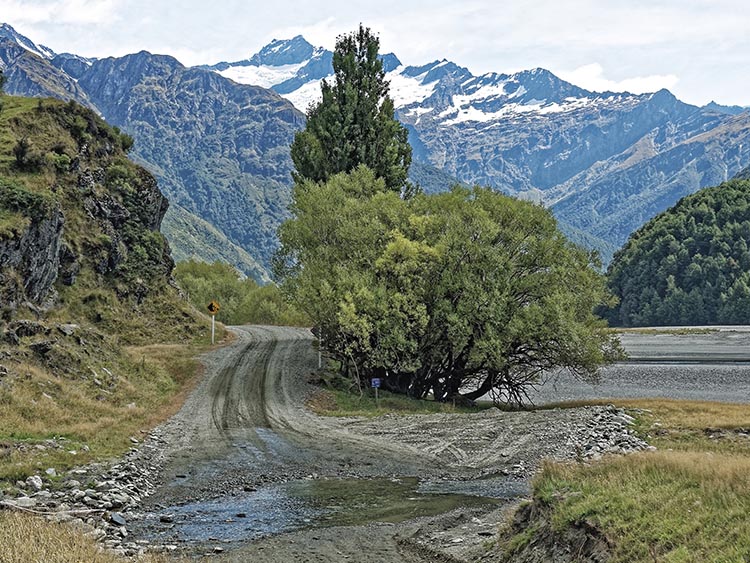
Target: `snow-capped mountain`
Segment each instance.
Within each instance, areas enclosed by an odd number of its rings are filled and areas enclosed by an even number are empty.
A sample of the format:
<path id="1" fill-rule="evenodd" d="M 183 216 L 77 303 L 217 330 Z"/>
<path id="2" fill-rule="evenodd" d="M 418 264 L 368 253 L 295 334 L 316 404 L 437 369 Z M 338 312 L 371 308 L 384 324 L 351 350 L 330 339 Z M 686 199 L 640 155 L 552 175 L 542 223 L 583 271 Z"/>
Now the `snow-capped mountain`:
<path id="1" fill-rule="evenodd" d="M 617 246 L 648 218 L 701 187 L 718 183 L 740 170 L 750 161 L 750 115 L 742 108 L 725 108 L 714 104 L 701 108 L 680 102 L 668 91 L 637 95 L 625 92 L 592 92 L 564 81 L 542 67 L 512 74 L 492 73 L 476 76 L 467 69 L 445 59 L 418 66 L 404 66 L 393 53 L 382 57 L 399 119 L 408 127 L 415 161 L 428 164 L 463 181 L 486 185 L 551 206 L 560 220 Z M 317 48 L 299 36 L 287 41 L 275 40 L 247 60 L 208 67 L 237 82 L 260 84 L 277 92 L 303 111 L 320 97 L 320 81 L 333 75 L 331 51 Z"/>
<path id="2" fill-rule="evenodd" d="M 38 55 L 43 58 L 50 60 L 54 58 L 56 54 L 49 48 L 42 45 L 38 45 L 27 37 L 19 33 L 11 26 L 5 23 L 0 25 L 0 38 L 6 38 L 13 41 L 26 50 Z"/>
<path id="3" fill-rule="evenodd" d="M 666 90 L 644 95 L 588 91 L 567 82 L 540 68 L 511 74 L 491 73 L 478 76 L 446 59 L 415 66 L 404 65 L 390 53 L 382 57 L 399 118 L 408 129 L 414 156 L 410 177 L 427 191 L 445 189 L 456 180 L 484 185 L 550 205 L 564 231 L 586 245 L 611 254 L 637 227 L 684 196 L 733 176 L 750 163 L 750 111 L 713 104 L 702 108 L 683 103 Z M 276 243 L 275 228 L 285 215 L 291 186 L 289 145 L 296 131 L 305 125 L 302 111 L 320 94 L 320 80 L 332 74 L 332 52 L 315 47 L 301 37 L 273 42 L 246 60 L 203 68 L 185 68 L 175 58 L 146 53 L 96 60 L 51 52 L 2 25 L 0 60 L 8 93 L 75 100 L 93 108 L 137 139 L 132 154 L 152 167 L 173 201 L 211 223 L 232 244 L 236 244 L 265 264 Z M 189 240 L 180 234 L 177 220 L 173 240 Z M 180 249 L 191 256 L 192 243 Z"/>
<path id="4" fill-rule="evenodd" d="M 387 54 L 382 57 L 391 95 L 402 116 L 414 117 L 417 123 L 424 117 L 446 126 L 467 122 L 485 123 L 517 115 L 531 117 L 570 112 L 592 105 L 605 106 L 620 106 L 637 103 L 642 97 L 613 93 L 595 94 L 561 80 L 548 71 L 539 68 L 510 75 L 494 73 L 475 76 L 468 70 L 444 59 L 419 66 L 403 66 L 395 55 Z M 275 40 L 249 59 L 232 63 L 223 62 L 207 67 L 236 82 L 257 85 L 272 89 L 289 100 L 301 111 L 320 99 L 320 80 L 333 77 L 332 52 L 313 46 L 301 36 L 288 40 Z"/>

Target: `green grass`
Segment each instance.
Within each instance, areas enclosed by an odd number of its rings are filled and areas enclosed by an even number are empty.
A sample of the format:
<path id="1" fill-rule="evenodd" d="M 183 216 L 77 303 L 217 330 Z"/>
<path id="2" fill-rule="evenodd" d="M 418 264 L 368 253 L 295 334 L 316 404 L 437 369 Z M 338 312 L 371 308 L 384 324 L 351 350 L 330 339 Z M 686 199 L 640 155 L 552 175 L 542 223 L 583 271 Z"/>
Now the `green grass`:
<path id="1" fill-rule="evenodd" d="M 14 238 L 24 231 L 28 226 L 30 222 L 29 218 L 20 213 L 11 212 L 7 210 L 0 209 L 0 240 Z"/>
<path id="2" fill-rule="evenodd" d="M 623 457 L 592 465 L 547 465 L 534 484 L 534 494 L 537 499 L 552 505 L 552 527 L 560 531 L 576 522 L 589 521 L 603 532 L 613 546 L 613 562 L 744 562 L 750 553 L 750 482 L 750 458 L 744 456 L 713 454 L 700 452 L 661 452 Z"/>
<path id="3" fill-rule="evenodd" d="M 612 563 L 639 562 L 690 562 L 741 563 L 750 560 L 750 452 L 750 438 L 743 431 L 750 427 L 750 406 L 745 404 L 725 404 L 706 402 L 651 399 L 645 400 L 606 401 L 629 410 L 636 418 L 635 430 L 658 448 L 657 452 L 609 458 L 590 464 L 546 464 L 533 483 L 534 500 L 547 514 L 551 528 L 561 536 L 565 530 L 584 522 L 592 524 L 606 537 L 612 548 Z M 521 548 L 529 542 L 527 531 L 518 531 L 500 546 L 505 554 Z M 562 406 L 580 406 L 582 403 L 570 403 Z"/>
<path id="4" fill-rule="evenodd" d="M 405 414 L 462 413 L 478 412 L 493 405 L 482 403 L 474 407 L 469 407 L 427 400 L 413 399 L 401 394 L 393 393 L 380 389 L 376 401 L 374 389 L 363 389 L 361 395 L 357 387 L 349 387 L 343 379 L 329 376 L 325 378 L 326 388 L 318 390 L 307 402 L 307 406 L 316 413 L 325 416 L 342 417 L 359 416 L 372 418 L 386 414 Z"/>

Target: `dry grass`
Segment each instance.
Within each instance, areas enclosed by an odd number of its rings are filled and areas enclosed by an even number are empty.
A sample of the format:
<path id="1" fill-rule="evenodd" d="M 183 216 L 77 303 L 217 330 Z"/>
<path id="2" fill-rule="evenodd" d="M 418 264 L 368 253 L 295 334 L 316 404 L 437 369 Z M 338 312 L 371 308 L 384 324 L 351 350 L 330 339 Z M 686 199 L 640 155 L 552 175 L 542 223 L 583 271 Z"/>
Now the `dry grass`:
<path id="1" fill-rule="evenodd" d="M 602 530 L 613 546 L 613 562 L 649 562 L 653 561 L 737 563 L 745 562 L 750 554 L 750 494 L 750 459 L 746 456 L 716 454 L 703 452 L 671 452 L 667 451 L 614 458 L 590 466 L 553 464 L 546 466 L 534 484 L 535 496 L 553 505 L 553 525 L 559 529 L 585 521 L 592 523 Z"/>
<path id="2" fill-rule="evenodd" d="M 34 366 L 22 364 L 14 366 L 12 379 L 0 388 L 0 442 L 6 447 L 0 448 L 0 479 L 12 481 L 50 467 L 62 469 L 121 454 L 132 446 L 128 437 L 138 436 L 175 413 L 200 375 L 200 365 L 195 358 L 197 349 L 184 346 L 150 346 L 129 349 L 130 361 L 122 357 L 112 362 L 106 370 L 100 369 L 76 379 L 58 376 Z M 55 440 L 52 448 L 47 440 Z"/>
<path id="3" fill-rule="evenodd" d="M 612 562 L 685 562 L 745 563 L 750 560 L 750 464 L 750 437 L 743 430 L 750 428 L 750 405 L 659 399 L 643 399 L 567 403 L 555 406 L 565 407 L 609 403 L 631 410 L 637 419 L 636 430 L 660 449 L 656 452 L 609 458 L 594 464 L 547 464 L 534 483 L 534 496 L 550 508 L 553 527 L 560 530 L 586 522 L 597 527 L 610 542 L 613 552 Z M 510 540 L 524 546 L 531 536 L 519 534 Z"/>
<path id="4" fill-rule="evenodd" d="M 7 512 L 0 512 L 0 562 L 5 563 L 122 563 L 132 560 L 119 557 L 109 552 L 105 552 L 91 539 L 80 530 L 70 525 L 49 523 L 39 518 Z M 145 563 L 158 563 L 175 562 L 176 560 L 157 555 L 148 555 L 138 561 Z"/>

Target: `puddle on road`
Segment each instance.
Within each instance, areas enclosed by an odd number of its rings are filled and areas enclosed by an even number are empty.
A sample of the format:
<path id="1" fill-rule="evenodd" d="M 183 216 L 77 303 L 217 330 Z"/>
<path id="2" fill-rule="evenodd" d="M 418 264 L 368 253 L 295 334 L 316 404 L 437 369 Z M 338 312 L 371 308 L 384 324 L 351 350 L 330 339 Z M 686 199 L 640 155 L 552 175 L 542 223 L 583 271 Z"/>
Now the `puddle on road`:
<path id="1" fill-rule="evenodd" d="M 358 525 L 374 522 L 398 523 L 416 517 L 437 515 L 459 507 L 477 507 L 500 503 L 500 499 L 514 498 L 527 492 L 521 484 L 511 485 L 499 481 L 490 487 L 482 486 L 472 489 L 467 483 L 464 490 L 467 494 L 453 494 L 465 484 L 453 482 L 420 483 L 416 478 L 403 479 L 358 479 L 304 480 L 266 487 L 239 495 L 171 507 L 160 512 L 149 515 L 151 534 L 150 540 L 162 543 L 201 543 L 209 541 L 245 542 L 267 536 L 305 528 L 345 525 Z M 473 496 L 478 491 L 487 496 Z M 162 517 L 172 522 L 161 522 Z"/>

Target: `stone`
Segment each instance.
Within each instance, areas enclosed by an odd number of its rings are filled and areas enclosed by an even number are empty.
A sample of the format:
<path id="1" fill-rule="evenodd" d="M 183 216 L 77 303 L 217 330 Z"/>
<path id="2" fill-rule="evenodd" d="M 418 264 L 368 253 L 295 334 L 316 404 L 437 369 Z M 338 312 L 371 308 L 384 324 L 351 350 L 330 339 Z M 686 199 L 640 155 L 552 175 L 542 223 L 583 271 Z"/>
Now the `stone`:
<path id="1" fill-rule="evenodd" d="M 112 512 L 109 516 L 109 521 L 118 526 L 124 526 L 128 523 L 124 516 L 118 512 Z"/>
<path id="2" fill-rule="evenodd" d="M 57 473 L 55 469 L 53 468 L 49 468 L 44 472 L 50 477 L 57 477 Z"/>
<path id="3" fill-rule="evenodd" d="M 22 497 L 15 499 L 15 501 L 10 501 L 11 503 L 20 508 L 32 508 L 36 506 L 38 502 L 34 499 L 29 497 Z"/>
<path id="4" fill-rule="evenodd" d="M 38 492 L 38 491 L 42 490 L 43 486 L 42 478 L 37 475 L 27 477 L 26 481 L 26 485 L 33 490 Z"/>
<path id="5" fill-rule="evenodd" d="M 174 515 L 170 514 L 165 514 L 160 516 L 160 522 L 165 523 L 173 523 L 174 521 Z"/>
<path id="6" fill-rule="evenodd" d="M 61 324 L 57 325 L 57 329 L 66 336 L 71 336 L 79 329 L 79 325 L 75 324 Z"/>

